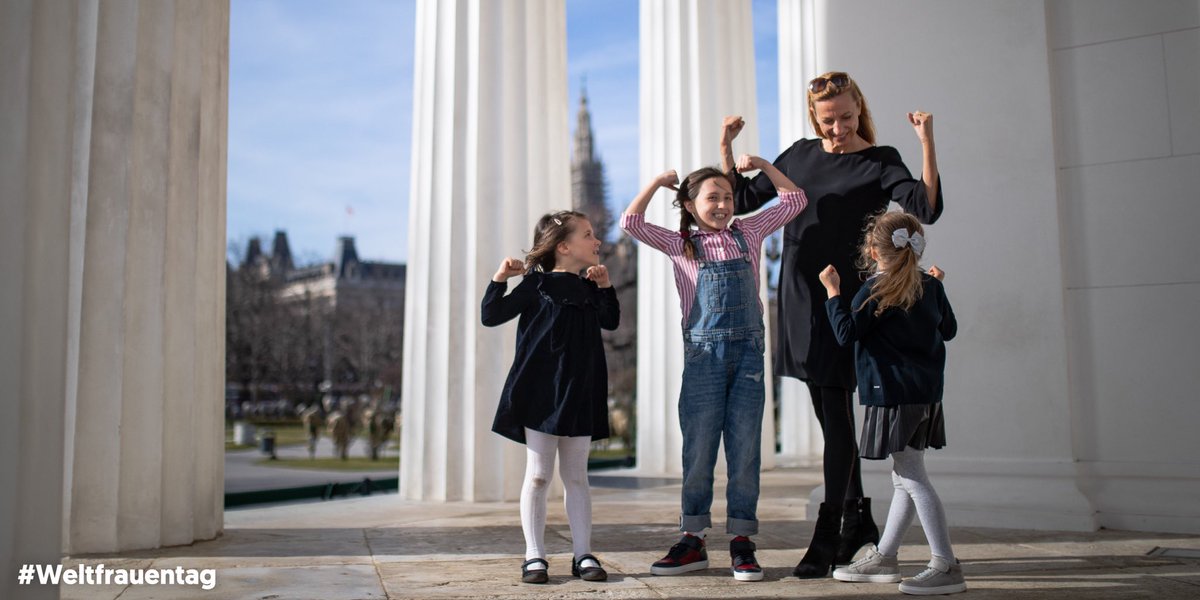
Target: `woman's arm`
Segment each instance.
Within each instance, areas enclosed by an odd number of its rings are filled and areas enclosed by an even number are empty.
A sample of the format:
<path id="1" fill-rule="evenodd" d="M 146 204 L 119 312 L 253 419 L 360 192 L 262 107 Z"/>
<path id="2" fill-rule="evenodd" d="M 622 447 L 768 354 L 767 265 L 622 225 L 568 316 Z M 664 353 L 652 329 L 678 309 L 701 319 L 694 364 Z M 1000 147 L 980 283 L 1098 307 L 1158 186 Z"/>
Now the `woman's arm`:
<path id="1" fill-rule="evenodd" d="M 752 180 L 740 174 L 733 174 L 735 213 L 739 215 L 756 211 L 777 195 L 777 188 L 764 171 Z M 721 146 L 722 170 L 728 173 L 736 171 L 732 143 L 746 123 L 740 116 L 728 116 L 723 120 Z M 789 148 L 778 157 L 774 164 L 778 166 L 783 164 L 791 149 Z"/>
<path id="2" fill-rule="evenodd" d="M 932 114 L 920 111 L 907 113 L 909 122 L 913 125 L 915 131 L 922 145 L 923 162 L 922 179 L 926 192 L 926 199 L 932 212 L 937 212 L 939 195 L 939 182 L 933 131 Z"/>

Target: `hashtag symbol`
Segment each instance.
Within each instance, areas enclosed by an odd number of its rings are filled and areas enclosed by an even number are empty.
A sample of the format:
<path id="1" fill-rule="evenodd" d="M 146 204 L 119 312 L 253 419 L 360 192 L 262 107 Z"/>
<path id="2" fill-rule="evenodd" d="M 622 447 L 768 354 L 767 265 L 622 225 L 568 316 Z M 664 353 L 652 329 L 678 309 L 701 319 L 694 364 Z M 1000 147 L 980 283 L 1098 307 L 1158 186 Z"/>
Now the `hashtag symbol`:
<path id="1" fill-rule="evenodd" d="M 26 585 L 31 583 L 34 575 L 34 566 L 29 564 L 24 564 L 19 572 L 18 579 L 18 583 L 21 585 Z"/>

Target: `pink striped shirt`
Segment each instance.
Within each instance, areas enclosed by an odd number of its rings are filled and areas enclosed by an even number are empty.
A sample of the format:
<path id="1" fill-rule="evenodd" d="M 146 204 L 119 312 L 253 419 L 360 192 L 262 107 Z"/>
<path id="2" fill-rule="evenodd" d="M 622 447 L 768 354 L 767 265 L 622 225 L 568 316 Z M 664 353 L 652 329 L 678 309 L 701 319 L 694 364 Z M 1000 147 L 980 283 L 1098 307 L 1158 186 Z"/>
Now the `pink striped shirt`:
<path id="1" fill-rule="evenodd" d="M 684 255 L 684 241 L 679 232 L 646 222 L 644 214 L 626 214 L 622 216 L 620 226 L 633 238 L 666 254 L 672 262 L 676 286 L 679 294 L 684 326 L 686 326 L 695 294 L 700 262 Z M 759 285 L 759 266 L 762 240 L 789 222 L 806 207 L 808 200 L 802 190 L 779 194 L 780 202 L 756 214 L 732 222 L 729 227 L 737 226 L 742 232 L 748 247 L 757 290 Z M 691 238 L 701 247 L 704 257 L 710 261 L 722 261 L 743 257 L 730 230 L 727 228 L 718 232 L 705 232 L 694 228 L 691 232 Z M 761 311 L 762 305 L 760 297 L 759 304 Z"/>

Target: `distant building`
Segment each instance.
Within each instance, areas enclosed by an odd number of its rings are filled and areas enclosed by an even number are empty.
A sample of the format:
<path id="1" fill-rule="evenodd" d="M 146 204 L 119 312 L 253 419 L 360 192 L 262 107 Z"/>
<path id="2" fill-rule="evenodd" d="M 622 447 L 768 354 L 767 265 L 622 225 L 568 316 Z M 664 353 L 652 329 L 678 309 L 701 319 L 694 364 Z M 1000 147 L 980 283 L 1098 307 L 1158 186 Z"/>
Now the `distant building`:
<path id="1" fill-rule="evenodd" d="M 229 365 L 230 382 L 255 378 L 256 391 L 264 384 L 284 395 L 289 387 L 293 396 L 314 394 L 323 382 L 329 382 L 335 392 L 360 393 L 391 386 L 398 393 L 402 364 L 406 264 L 360 260 L 353 237 L 339 237 L 331 261 L 296 267 L 285 231 L 276 231 L 270 255 L 264 254 L 259 238 L 250 238 L 243 259 L 231 276 L 227 318 L 230 328 L 227 342 L 232 360 L 253 363 Z"/>

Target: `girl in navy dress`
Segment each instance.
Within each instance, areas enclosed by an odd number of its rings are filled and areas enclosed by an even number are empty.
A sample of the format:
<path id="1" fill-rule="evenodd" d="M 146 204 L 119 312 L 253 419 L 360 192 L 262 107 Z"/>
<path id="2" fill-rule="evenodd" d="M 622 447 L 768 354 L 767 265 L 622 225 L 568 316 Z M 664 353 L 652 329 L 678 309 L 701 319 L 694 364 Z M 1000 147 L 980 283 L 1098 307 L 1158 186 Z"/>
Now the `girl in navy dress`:
<path id="1" fill-rule="evenodd" d="M 896 551 L 914 516 L 919 518 L 933 554 L 927 569 L 900 584 L 899 591 L 917 595 L 946 594 L 966 591 L 962 570 L 952 551 L 944 509 L 924 469 L 924 449 L 945 446 L 945 428 L 942 406 L 945 359 L 945 342 L 954 338 L 958 325 L 941 281 L 944 275 L 935 265 L 925 274 L 918 263 L 926 245 L 922 226 L 914 216 L 899 212 L 886 212 L 869 222 L 861 250 L 861 263 L 871 274 L 850 302 L 840 293 L 840 276 L 832 264 L 818 275 L 829 297 L 824 306 L 835 337 L 840 345 L 853 345 L 860 402 L 866 407 L 859 453 L 864 460 L 892 457 L 894 496 L 881 539 L 862 559 L 834 571 L 835 579 L 854 582 L 901 582 Z"/>
<path id="2" fill-rule="evenodd" d="M 484 296 L 481 309 L 482 324 L 495 327 L 519 316 L 514 362 L 502 391 L 492 431 L 527 446 L 527 465 L 520 503 L 523 530 L 527 546 L 521 581 L 528 583 L 547 583 L 548 567 L 544 545 L 547 495 L 557 453 L 565 494 L 565 506 L 572 536 L 574 555 L 572 575 L 591 581 L 604 581 L 608 576 L 591 552 L 591 505 L 587 474 L 587 462 L 591 441 L 608 437 L 607 371 L 600 329 L 615 330 L 619 323 L 619 304 L 605 267 L 599 264 L 600 242 L 586 216 L 570 210 L 545 215 L 536 224 L 533 247 L 523 261 L 512 257 L 502 261 Z M 507 280 L 521 274 L 525 278 L 506 296 Z"/>

